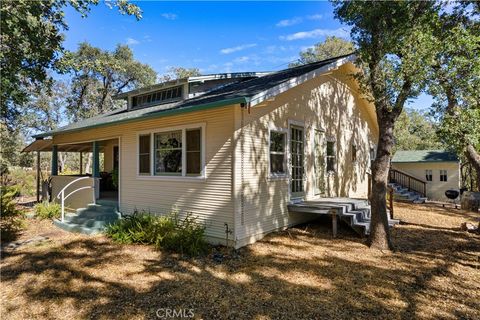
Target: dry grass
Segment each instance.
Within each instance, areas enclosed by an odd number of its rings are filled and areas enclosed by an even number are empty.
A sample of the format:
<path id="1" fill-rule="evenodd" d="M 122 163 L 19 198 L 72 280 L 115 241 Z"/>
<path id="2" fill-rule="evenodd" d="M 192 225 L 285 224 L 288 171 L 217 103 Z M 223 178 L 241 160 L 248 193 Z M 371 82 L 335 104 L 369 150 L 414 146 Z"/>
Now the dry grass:
<path id="1" fill-rule="evenodd" d="M 331 239 L 328 220 L 274 234 L 255 244 L 234 252 L 227 249 L 214 249 L 209 256 L 192 260 L 161 252 L 145 246 L 123 246 L 115 244 L 101 236 L 91 237 L 69 234 L 56 230 L 49 222 L 32 220 L 22 239 L 48 234 L 48 241 L 22 247 L 5 253 L 2 262 L 1 306 L 3 319 L 59 318 L 64 319 L 98 318 L 103 319 L 125 319 L 156 318 L 155 312 L 159 308 L 193 308 L 196 318 L 213 319 L 356 319 L 374 318 L 395 319 L 480 319 L 480 236 L 459 231 L 460 222 L 477 220 L 476 215 L 439 207 L 396 204 L 396 216 L 406 223 L 393 228 L 392 234 L 397 250 L 390 254 L 368 249 L 360 239 L 346 227 L 340 228 L 340 238 Z"/>

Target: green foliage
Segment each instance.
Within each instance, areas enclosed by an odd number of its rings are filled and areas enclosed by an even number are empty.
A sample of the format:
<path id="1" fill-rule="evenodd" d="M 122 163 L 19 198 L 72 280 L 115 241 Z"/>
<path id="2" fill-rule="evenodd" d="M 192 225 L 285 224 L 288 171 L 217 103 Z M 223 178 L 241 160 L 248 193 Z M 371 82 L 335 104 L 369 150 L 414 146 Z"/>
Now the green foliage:
<path id="1" fill-rule="evenodd" d="M 169 72 L 163 75 L 160 79 L 161 82 L 190 77 L 195 76 L 200 76 L 201 74 L 199 69 L 197 68 L 172 67 L 170 69 L 169 67 Z"/>
<path id="2" fill-rule="evenodd" d="M 2 71 L 1 84 L 1 108 L 2 120 L 11 129 L 16 128 L 16 123 L 21 115 L 17 107 L 26 102 L 32 87 L 49 86 L 52 78 L 48 75 L 49 70 L 62 71 L 57 64 L 59 58 L 65 50 L 62 45 L 64 38 L 62 31 L 69 29 L 65 17 L 65 11 L 68 6 L 72 7 L 84 17 L 88 15 L 91 7 L 98 4 L 100 0 L 56 0 L 40 1 L 18 0 L 5 0 L 0 2 L 0 24 L 2 49 L 0 53 L 0 67 Z M 141 19 L 141 10 L 135 5 L 126 0 L 117 0 L 106 3 L 111 7 L 115 7 L 121 14 L 134 15 L 137 19 Z"/>
<path id="3" fill-rule="evenodd" d="M 480 150 L 480 108 L 467 108 L 455 107 L 452 113 L 444 115 L 442 121 L 441 125 L 438 129 L 437 133 L 448 146 L 459 154 L 463 154 L 467 145 L 472 145 L 476 150 Z"/>
<path id="4" fill-rule="evenodd" d="M 34 210 L 37 217 L 41 219 L 50 219 L 59 218 L 61 215 L 61 205 L 57 203 L 53 202 L 44 201 L 40 203 L 38 203 L 34 206 Z"/>
<path id="5" fill-rule="evenodd" d="M 0 186 L 0 213 L 0 226 L 1 240 L 4 241 L 8 240 L 12 240 L 18 231 L 22 228 L 22 224 L 23 212 L 17 209 L 16 204 L 15 198 L 20 194 L 18 186 Z"/>
<path id="6" fill-rule="evenodd" d="M 106 234 L 115 241 L 128 244 L 136 243 L 147 244 L 152 244 L 160 248 L 193 256 L 203 253 L 207 247 L 204 237 L 205 228 L 199 224 L 191 214 L 187 214 L 182 220 L 176 212 L 166 216 L 157 216 L 145 213 L 140 213 L 136 212 L 132 215 L 126 216 L 122 219 L 107 227 Z"/>
<path id="7" fill-rule="evenodd" d="M 429 92 L 434 98 L 435 102 L 432 109 L 440 123 L 438 133 L 442 140 L 460 155 L 469 154 L 466 158 L 474 168 L 477 168 L 478 180 L 480 184 L 480 161 L 475 159 L 475 154 L 480 154 L 480 52 L 479 48 L 480 40 L 480 8 L 478 3 L 465 1 L 453 3 L 441 3 L 443 11 L 440 17 L 433 25 L 435 38 L 438 44 L 435 53 L 435 58 L 430 67 L 430 75 L 428 83 Z"/>
<path id="8" fill-rule="evenodd" d="M 8 175 L 8 179 L 7 184 L 16 186 L 19 190 L 19 195 L 28 196 L 32 196 L 36 194 L 36 172 L 32 170 L 27 170 L 23 168 L 19 167 L 11 167 Z"/>
<path id="9" fill-rule="evenodd" d="M 399 150 L 424 150 L 441 149 L 443 146 L 436 133 L 437 127 L 436 123 L 427 114 L 411 109 L 405 109 L 400 115 L 395 125 L 395 129 L 394 133 L 395 139 L 395 144 L 394 151 Z"/>
<path id="10" fill-rule="evenodd" d="M 118 45 L 113 52 L 105 51 L 85 42 L 80 44 L 77 51 L 67 54 L 62 58 L 61 63 L 66 69 L 74 73 L 71 86 L 71 94 L 67 100 L 67 111 L 72 121 L 76 121 L 109 111 L 121 107 L 125 101 L 113 100 L 113 96 L 127 90 L 131 90 L 136 88 L 150 85 L 156 82 L 156 73 L 150 66 L 141 63 L 135 60 L 131 49 L 125 45 Z"/>
<path id="11" fill-rule="evenodd" d="M 300 58 L 295 62 L 289 64 L 289 67 L 293 67 L 302 65 L 331 58 L 353 53 L 355 49 L 353 43 L 344 39 L 333 36 L 327 36 L 324 42 L 321 42 L 314 45 L 313 48 L 309 48 L 304 51 L 300 52 Z"/>
<path id="12" fill-rule="evenodd" d="M 1 215 L 2 219 L 5 219 L 17 216 L 21 213 L 16 207 L 15 198 L 20 195 L 20 189 L 16 186 L 2 186 L 0 190 L 1 190 Z"/>

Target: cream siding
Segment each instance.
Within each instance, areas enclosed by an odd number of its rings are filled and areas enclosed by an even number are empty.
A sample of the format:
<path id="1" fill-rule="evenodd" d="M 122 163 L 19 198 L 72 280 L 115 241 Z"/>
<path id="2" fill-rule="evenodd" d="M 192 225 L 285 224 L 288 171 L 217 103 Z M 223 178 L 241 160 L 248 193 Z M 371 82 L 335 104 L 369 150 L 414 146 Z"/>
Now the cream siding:
<path id="1" fill-rule="evenodd" d="M 426 180 L 425 171 L 428 170 L 432 170 L 433 178 L 431 182 L 427 182 L 427 197 L 429 200 L 440 201 L 444 201 L 448 200 L 445 195 L 445 191 L 449 189 L 454 189 L 458 190 L 460 187 L 460 167 L 458 162 L 413 162 L 411 163 L 393 163 L 392 167 L 401 171 L 403 171 L 415 177 L 424 181 Z M 447 170 L 447 182 L 440 181 L 440 170 Z"/>
<path id="2" fill-rule="evenodd" d="M 78 132 L 53 136 L 54 143 L 59 144 L 91 141 L 93 136 L 97 140 L 103 140 L 118 137 L 120 149 L 119 200 L 120 212 L 125 213 L 131 213 L 135 210 L 143 210 L 158 214 L 170 213 L 175 207 L 182 213 L 190 212 L 199 218 L 207 227 L 206 232 L 208 238 L 215 242 L 225 243 L 225 222 L 231 230 L 233 226 L 232 173 L 232 142 L 234 129 L 233 106 L 225 107 L 154 119 L 95 128 Z M 143 177 L 137 175 L 137 163 L 138 133 L 143 131 L 187 125 L 188 124 L 205 124 L 205 147 L 206 179 L 200 180 L 178 178 L 173 180 L 165 180 L 155 177 Z"/>
<path id="3" fill-rule="evenodd" d="M 290 201 L 289 178 L 271 179 L 269 175 L 268 159 L 269 155 L 269 128 L 288 129 L 290 123 L 305 124 L 305 199 L 314 198 L 314 180 L 313 133 L 315 129 L 325 130 L 325 137 L 336 141 L 337 173 L 328 177 L 328 196 L 366 198 L 368 190 L 369 149 L 376 144 L 378 137 L 378 128 L 369 105 L 359 97 L 356 87 L 347 75 L 352 69 L 346 65 L 332 74 L 320 76 L 281 94 L 261 105 L 252 107 L 250 111 L 235 109 L 235 138 L 236 142 L 235 155 L 235 191 L 236 199 L 235 224 L 237 247 L 254 241 L 269 232 L 310 219 L 309 216 L 287 213 L 287 205 Z M 353 164 L 351 160 L 351 146 L 354 141 L 357 147 L 357 163 Z"/>

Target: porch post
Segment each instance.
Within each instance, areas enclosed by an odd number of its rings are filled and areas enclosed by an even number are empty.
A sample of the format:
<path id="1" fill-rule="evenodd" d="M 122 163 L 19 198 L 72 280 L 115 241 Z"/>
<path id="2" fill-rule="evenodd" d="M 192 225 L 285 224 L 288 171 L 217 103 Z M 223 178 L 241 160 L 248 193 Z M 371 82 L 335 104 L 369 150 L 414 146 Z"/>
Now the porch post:
<path id="1" fill-rule="evenodd" d="M 36 179 L 36 184 L 37 188 L 36 192 L 37 200 L 37 204 L 40 200 L 40 151 L 37 151 L 37 162 Z"/>
<path id="2" fill-rule="evenodd" d="M 93 144 L 93 150 L 92 148 L 93 156 L 93 164 L 92 177 L 98 178 L 99 177 L 100 177 L 99 158 L 99 146 L 98 141 L 94 141 Z"/>
<path id="3" fill-rule="evenodd" d="M 79 162 L 79 174 L 82 175 L 83 173 L 83 152 L 80 151 L 79 154 L 80 155 Z"/>
<path id="4" fill-rule="evenodd" d="M 51 172 L 51 176 L 55 176 L 58 175 L 58 147 L 57 145 L 53 145 L 52 148 L 52 157 Z"/>

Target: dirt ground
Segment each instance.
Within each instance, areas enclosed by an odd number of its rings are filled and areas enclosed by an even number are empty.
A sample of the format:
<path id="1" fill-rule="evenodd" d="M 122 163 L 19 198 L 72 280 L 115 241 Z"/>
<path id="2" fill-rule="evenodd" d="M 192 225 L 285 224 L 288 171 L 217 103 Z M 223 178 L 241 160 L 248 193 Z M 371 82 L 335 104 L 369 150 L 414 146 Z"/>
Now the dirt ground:
<path id="1" fill-rule="evenodd" d="M 367 249 L 365 242 L 345 226 L 341 226 L 338 238 L 332 240 L 329 220 L 322 220 L 273 234 L 254 244 L 236 251 L 224 248 L 213 248 L 208 256 L 192 259 L 159 251 L 147 246 L 118 245 L 101 236 L 85 236 L 67 233 L 55 228 L 49 221 L 27 220 L 27 228 L 13 246 L 3 245 L 1 268 L 1 319 L 168 319 L 167 315 L 212 319 L 480 319 L 480 235 L 460 231 L 460 223 L 468 221 L 478 224 L 479 215 L 433 205 L 414 205 L 395 203 L 395 217 L 404 222 L 391 230 L 396 250 L 392 253 Z"/>

